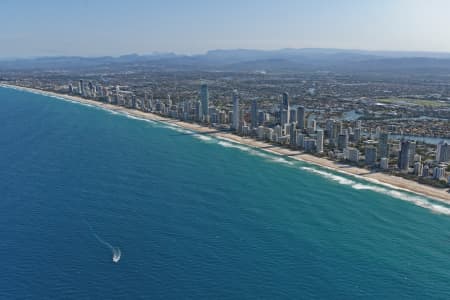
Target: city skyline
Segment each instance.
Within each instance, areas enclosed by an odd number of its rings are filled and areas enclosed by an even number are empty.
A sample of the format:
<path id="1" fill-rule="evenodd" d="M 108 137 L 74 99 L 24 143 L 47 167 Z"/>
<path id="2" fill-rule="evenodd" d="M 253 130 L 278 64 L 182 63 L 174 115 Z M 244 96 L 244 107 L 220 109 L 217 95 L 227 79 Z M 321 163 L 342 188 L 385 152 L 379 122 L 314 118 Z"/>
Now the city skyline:
<path id="1" fill-rule="evenodd" d="M 311 2 L 285 0 L 282 6 L 273 1 L 229 1 L 225 3 L 214 1 L 197 1 L 188 3 L 176 0 L 147 2 L 138 0 L 132 2 L 125 9 L 119 1 L 84 1 L 75 3 L 49 0 L 37 2 L 22 0 L 4 2 L 0 14 L 0 25 L 8 30 L 0 34 L 0 57 L 65 56 L 75 55 L 86 56 L 120 55 L 131 53 L 173 52 L 181 54 L 198 54 L 215 49 L 256 49 L 269 50 L 287 48 L 327 48 L 399 51 L 417 51 L 450 52 L 450 36 L 446 30 L 450 24 L 445 14 L 450 8 L 450 4 L 443 0 L 425 1 L 418 0 L 374 1 L 356 1 L 348 0 L 336 2 L 323 0 Z"/>

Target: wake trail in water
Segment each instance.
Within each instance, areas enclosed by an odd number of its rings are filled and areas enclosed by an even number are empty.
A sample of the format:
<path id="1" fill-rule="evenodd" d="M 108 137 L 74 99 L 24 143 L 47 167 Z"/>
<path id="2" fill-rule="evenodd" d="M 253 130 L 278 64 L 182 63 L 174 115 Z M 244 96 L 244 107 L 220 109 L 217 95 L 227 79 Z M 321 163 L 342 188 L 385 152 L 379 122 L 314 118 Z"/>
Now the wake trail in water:
<path id="1" fill-rule="evenodd" d="M 95 232 L 92 227 L 90 223 L 85 220 L 84 221 L 88 226 L 90 230 L 93 235 L 97 240 L 99 242 L 110 249 L 112 253 L 112 259 L 114 263 L 118 263 L 120 261 L 121 257 L 121 251 L 119 247 L 115 247 L 108 242 L 103 239 L 97 234 Z"/>

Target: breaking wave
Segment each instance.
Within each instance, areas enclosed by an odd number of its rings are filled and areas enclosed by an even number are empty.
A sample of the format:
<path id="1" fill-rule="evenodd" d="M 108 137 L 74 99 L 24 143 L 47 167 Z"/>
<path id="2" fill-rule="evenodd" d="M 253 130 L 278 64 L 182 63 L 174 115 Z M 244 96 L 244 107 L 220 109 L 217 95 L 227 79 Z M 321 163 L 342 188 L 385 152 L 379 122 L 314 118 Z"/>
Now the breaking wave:
<path id="1" fill-rule="evenodd" d="M 212 141 L 213 139 L 211 137 L 199 134 L 194 134 L 194 137 L 203 141 Z"/>
<path id="2" fill-rule="evenodd" d="M 148 123 L 155 124 L 155 121 L 144 118 L 138 117 L 133 115 L 126 112 L 118 112 L 118 114 L 126 116 L 128 118 L 136 120 L 143 121 Z"/>
<path id="3" fill-rule="evenodd" d="M 217 138 L 221 140 L 217 143 L 220 145 L 227 148 L 234 148 L 248 153 L 252 155 L 258 156 L 266 159 L 271 162 L 281 163 L 289 165 L 293 165 L 295 163 L 293 162 L 285 159 L 285 158 L 278 156 L 265 153 L 262 152 L 254 149 L 254 148 L 239 144 L 233 141 L 227 141 L 228 139 L 220 137 L 219 138 Z"/>
<path id="4" fill-rule="evenodd" d="M 450 215 L 450 208 L 447 206 L 439 204 L 432 202 L 424 197 L 403 192 L 398 190 L 380 186 L 368 184 L 360 183 L 350 179 L 337 175 L 324 171 L 309 167 L 300 167 L 300 169 L 316 174 L 325 178 L 339 183 L 340 184 L 349 186 L 356 190 L 368 190 L 382 194 L 412 203 L 420 207 L 428 209 L 435 213 L 439 214 Z"/>

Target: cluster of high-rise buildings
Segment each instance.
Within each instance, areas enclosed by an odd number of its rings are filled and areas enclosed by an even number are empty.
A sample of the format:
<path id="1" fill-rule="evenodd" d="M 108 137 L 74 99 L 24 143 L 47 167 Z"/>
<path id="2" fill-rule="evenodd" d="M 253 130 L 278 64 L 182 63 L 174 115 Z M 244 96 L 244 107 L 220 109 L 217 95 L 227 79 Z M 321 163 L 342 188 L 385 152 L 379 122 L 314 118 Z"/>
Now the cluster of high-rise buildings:
<path id="1" fill-rule="evenodd" d="M 210 98 L 207 84 L 201 84 L 198 99 L 184 100 L 174 104 L 169 96 L 164 100 L 149 98 L 145 93 L 143 99 L 139 99 L 130 91 L 121 91 L 119 86 L 108 88 L 80 80 L 77 87 L 69 86 L 70 93 L 144 111 L 157 113 L 166 116 L 190 122 L 196 122 L 221 129 L 230 130 L 242 136 L 278 144 L 295 149 L 322 156 L 327 156 L 332 160 L 345 161 L 359 166 L 389 171 L 405 176 L 449 181 L 446 177 L 450 158 L 450 145 L 444 141 L 437 145 L 434 159 L 422 161 L 423 157 L 417 153 L 417 142 L 409 140 L 400 140 L 392 139 L 388 131 L 378 127 L 374 130 L 361 127 L 361 121 L 355 120 L 352 126 L 344 126 L 342 121 L 333 119 L 323 120 L 307 112 L 304 106 L 299 105 L 291 106 L 289 94 L 283 92 L 278 107 L 273 107 L 270 111 L 259 108 L 258 100 L 251 100 L 250 105 L 241 103 L 238 91 L 234 90 L 231 95 L 232 103 L 231 107 L 219 108 L 210 104 Z"/>

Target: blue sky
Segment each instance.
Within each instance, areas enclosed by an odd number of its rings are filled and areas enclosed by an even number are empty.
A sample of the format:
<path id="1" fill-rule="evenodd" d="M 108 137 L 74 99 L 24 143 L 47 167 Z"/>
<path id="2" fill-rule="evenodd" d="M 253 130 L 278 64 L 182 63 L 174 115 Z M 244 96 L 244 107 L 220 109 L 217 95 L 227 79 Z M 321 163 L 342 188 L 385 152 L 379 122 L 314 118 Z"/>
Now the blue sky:
<path id="1" fill-rule="evenodd" d="M 118 55 L 130 53 L 149 53 L 154 51 L 184 53 L 202 53 L 208 50 L 236 48 L 269 49 L 314 47 L 381 50 L 439 51 L 450 52 L 450 1 L 444 0 L 242 0 L 120 0 L 1 0 L 0 5 L 0 57 L 13 57 L 55 55 Z"/>

